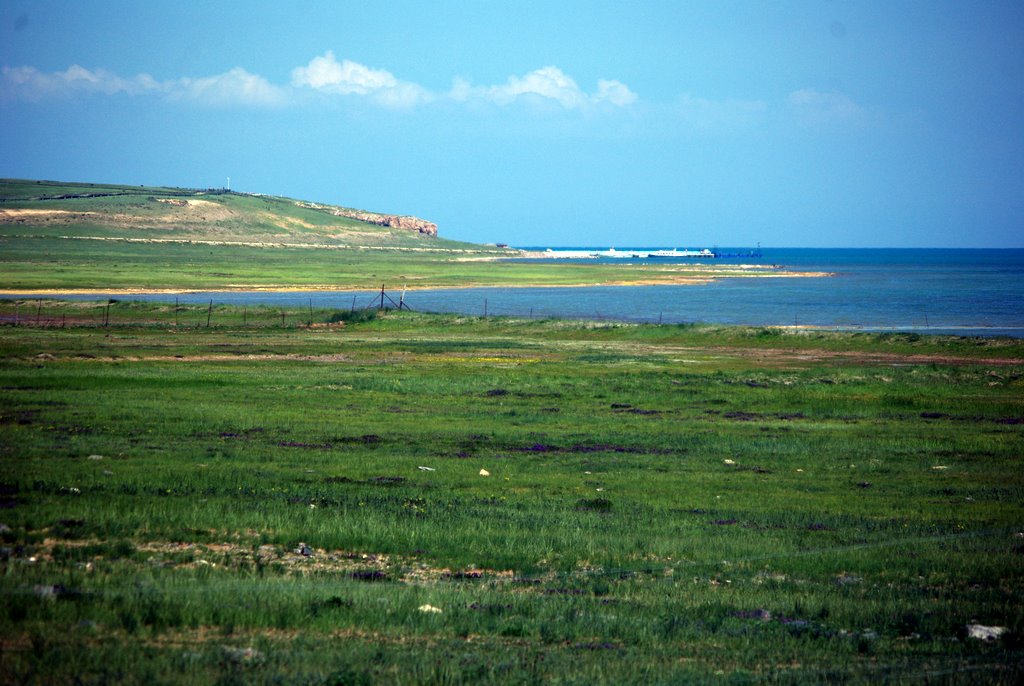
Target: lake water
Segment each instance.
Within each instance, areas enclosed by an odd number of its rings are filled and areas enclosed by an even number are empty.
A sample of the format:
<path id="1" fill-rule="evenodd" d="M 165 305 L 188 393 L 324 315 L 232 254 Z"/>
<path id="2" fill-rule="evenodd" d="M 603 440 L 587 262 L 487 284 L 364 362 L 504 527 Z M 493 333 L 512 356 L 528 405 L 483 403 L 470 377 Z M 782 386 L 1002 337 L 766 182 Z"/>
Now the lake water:
<path id="1" fill-rule="evenodd" d="M 914 331 L 924 333 L 1024 337 L 1024 249 L 944 250 L 940 249 L 763 249 L 760 258 L 729 258 L 712 260 L 716 264 L 733 262 L 781 266 L 794 271 L 826 271 L 835 275 L 821 278 L 728 278 L 704 285 L 560 288 L 491 288 L 409 291 L 404 300 L 413 310 L 478 315 L 508 315 L 673 323 L 696 322 L 766 326 L 811 326 L 846 329 Z M 208 292 L 180 295 L 181 302 L 215 302 L 221 304 L 269 304 L 288 307 L 336 307 L 364 307 L 380 300 L 380 294 L 367 291 L 302 293 Z M 132 299 L 174 301 L 174 295 L 132 296 Z M 678 262 L 708 263 L 699 259 L 682 259 Z M 398 302 L 398 291 L 388 294 Z M 749 251 L 724 249 L 734 253 Z"/>

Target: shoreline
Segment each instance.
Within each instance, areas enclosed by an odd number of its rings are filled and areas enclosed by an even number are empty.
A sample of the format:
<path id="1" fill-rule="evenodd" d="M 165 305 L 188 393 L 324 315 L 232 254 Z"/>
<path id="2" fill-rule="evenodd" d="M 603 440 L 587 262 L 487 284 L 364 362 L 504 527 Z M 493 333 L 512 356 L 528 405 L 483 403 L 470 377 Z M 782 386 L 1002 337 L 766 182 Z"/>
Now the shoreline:
<path id="1" fill-rule="evenodd" d="M 27 290 L 0 289 L 0 298 L 24 298 L 40 296 L 83 295 L 175 295 L 207 293 L 371 293 L 380 290 L 342 286 L 228 285 L 222 287 L 198 288 L 46 288 Z M 732 274 L 717 276 L 683 276 L 679 278 L 661 280 L 655 279 L 622 280 L 600 283 L 543 284 L 506 284 L 418 285 L 413 287 L 387 289 L 391 291 L 402 290 L 406 292 L 478 289 L 492 288 L 496 289 L 569 288 L 611 287 L 682 286 L 702 285 L 728 278 L 827 278 L 835 275 L 828 272 L 791 272 L 782 274 Z"/>
<path id="2" fill-rule="evenodd" d="M 489 288 L 500 289 L 617 287 L 678 286 L 703 285 L 724 279 L 776 278 L 826 278 L 836 276 L 831 272 L 798 272 L 776 271 L 765 273 L 748 272 L 692 275 L 684 273 L 692 270 L 681 270 L 674 272 L 663 272 L 667 278 L 645 278 L 599 282 L 550 284 L 538 283 L 516 283 L 512 284 L 484 283 L 449 285 L 429 285 L 419 284 L 403 288 L 393 287 L 388 290 L 402 290 L 406 292 L 481 289 Z M 301 286 L 278 284 L 229 284 L 220 286 L 184 288 L 164 287 L 149 288 L 143 287 L 75 288 L 0 289 L 0 298 L 20 298 L 68 295 L 78 296 L 95 295 L 176 295 L 206 293 L 370 293 L 380 290 L 376 288 L 357 288 L 350 286 L 319 285 Z M 741 265 L 738 269 L 753 270 L 750 265 Z"/>

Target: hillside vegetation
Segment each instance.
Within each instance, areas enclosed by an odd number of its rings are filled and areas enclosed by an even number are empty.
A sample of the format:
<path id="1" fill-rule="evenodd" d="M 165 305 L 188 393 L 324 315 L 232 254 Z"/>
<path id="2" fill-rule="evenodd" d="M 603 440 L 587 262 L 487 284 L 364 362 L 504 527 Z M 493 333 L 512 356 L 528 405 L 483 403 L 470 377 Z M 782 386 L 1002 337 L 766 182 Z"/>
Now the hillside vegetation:
<path id="1" fill-rule="evenodd" d="M 303 246 L 383 248 L 416 248 L 502 252 L 483 246 L 443 240 L 414 229 L 385 226 L 344 216 L 397 217 L 267 195 L 245 194 L 219 189 L 194 189 L 15 180 L 0 180 L 0 218 L 5 236 L 134 239 L 170 242 L 209 242 L 256 246 L 298 245 Z"/>

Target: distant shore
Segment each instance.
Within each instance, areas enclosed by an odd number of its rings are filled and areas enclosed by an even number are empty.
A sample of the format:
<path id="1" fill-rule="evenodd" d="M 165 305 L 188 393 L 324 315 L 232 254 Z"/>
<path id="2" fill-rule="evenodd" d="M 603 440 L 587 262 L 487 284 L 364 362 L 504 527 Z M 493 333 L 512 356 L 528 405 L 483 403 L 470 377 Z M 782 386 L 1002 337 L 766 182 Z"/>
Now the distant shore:
<path id="1" fill-rule="evenodd" d="M 242 293 L 249 292 L 272 293 L 368 293 L 379 289 L 356 288 L 326 285 L 300 286 L 269 284 L 243 285 L 232 284 L 228 285 L 190 288 L 48 288 L 19 290 L 5 289 L 0 291 L 0 298 L 19 298 L 40 296 L 135 295 L 168 295 L 219 292 Z M 477 283 L 453 285 L 429 285 L 419 284 L 402 289 L 394 286 L 388 288 L 389 291 L 402 290 L 409 292 L 421 291 L 460 290 L 483 288 L 519 289 L 532 288 L 565 288 L 700 285 L 726 278 L 821 278 L 833 276 L 830 272 L 793 272 L 783 271 L 768 273 L 735 272 L 718 275 L 704 275 L 668 274 L 667 278 L 655 279 L 616 280 L 603 282 L 552 284 L 527 283 L 521 284 L 499 284 Z M 739 265 L 729 265 L 732 269 L 744 267 Z"/>

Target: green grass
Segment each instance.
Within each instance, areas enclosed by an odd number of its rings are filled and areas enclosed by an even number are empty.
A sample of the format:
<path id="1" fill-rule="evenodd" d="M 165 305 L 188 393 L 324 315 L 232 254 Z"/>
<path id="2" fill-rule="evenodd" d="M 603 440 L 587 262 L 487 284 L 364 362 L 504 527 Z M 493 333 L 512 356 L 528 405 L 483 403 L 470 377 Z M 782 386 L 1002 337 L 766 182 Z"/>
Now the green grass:
<path id="1" fill-rule="evenodd" d="M 627 325 L 386 313 L 375 317 L 323 310 L 290 313 L 282 326 L 278 310 L 217 308 L 208 328 L 205 308 L 173 306 L 116 302 L 107 316 L 105 303 L 48 303 L 35 327 L 36 302 L 6 302 L 0 307 L 0 477 L 0 594 L 0 674 L 5 682 L 393 683 L 1020 682 L 1024 625 L 1024 482 L 1018 465 L 1024 440 L 1024 354 L 1014 341 L 834 334 L 760 335 L 758 329 Z M 1007 627 L 1004 637 L 989 643 L 965 636 L 969 624 Z"/>

